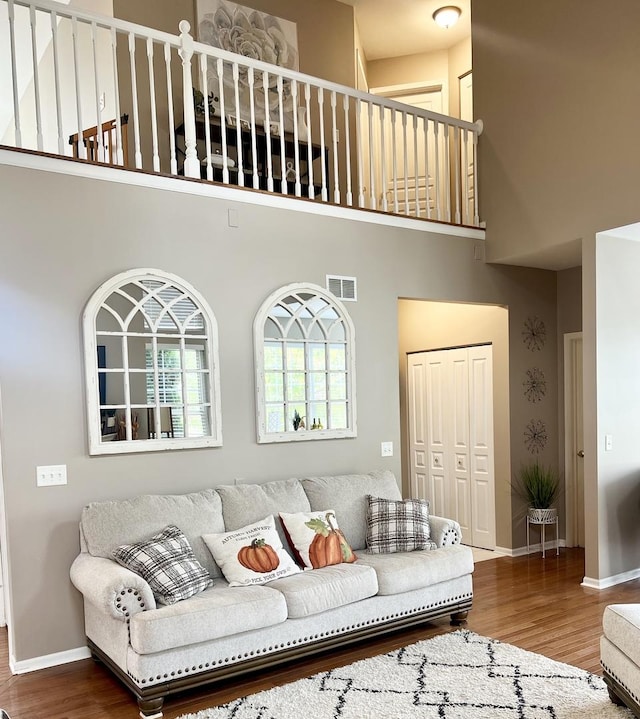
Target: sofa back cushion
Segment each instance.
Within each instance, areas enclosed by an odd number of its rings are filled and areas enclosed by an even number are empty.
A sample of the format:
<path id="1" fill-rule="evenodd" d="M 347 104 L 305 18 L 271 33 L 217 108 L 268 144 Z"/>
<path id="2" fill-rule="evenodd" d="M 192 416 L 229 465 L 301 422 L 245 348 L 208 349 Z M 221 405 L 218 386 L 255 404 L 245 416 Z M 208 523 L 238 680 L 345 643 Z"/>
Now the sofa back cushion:
<path id="1" fill-rule="evenodd" d="M 360 550 L 366 547 L 368 495 L 372 495 L 386 499 L 401 500 L 402 496 L 395 477 L 391 471 L 385 470 L 364 474 L 358 474 L 305 478 L 301 480 L 306 495 L 313 511 L 322 511 L 332 507 L 335 512 L 339 526 L 353 550 Z"/>
<path id="2" fill-rule="evenodd" d="M 197 559 L 213 577 L 222 575 L 202 539 L 202 534 L 224 532 L 221 501 L 215 490 L 210 489 L 195 493 L 179 495 L 143 495 L 132 499 L 95 502 L 84 507 L 81 518 L 81 529 L 87 551 L 93 556 L 113 558 L 113 553 L 120 545 L 137 543 L 149 539 L 170 524 L 180 528 L 190 544 Z"/>
<path id="3" fill-rule="evenodd" d="M 299 480 L 295 479 L 288 479 L 259 484 L 222 485 L 216 488 L 222 500 L 222 511 L 226 531 L 233 531 L 254 523 L 271 514 L 278 518 L 279 512 L 295 513 L 309 511 L 310 504 Z M 288 546 L 287 538 L 279 522 L 277 522 L 277 530 L 284 547 Z"/>

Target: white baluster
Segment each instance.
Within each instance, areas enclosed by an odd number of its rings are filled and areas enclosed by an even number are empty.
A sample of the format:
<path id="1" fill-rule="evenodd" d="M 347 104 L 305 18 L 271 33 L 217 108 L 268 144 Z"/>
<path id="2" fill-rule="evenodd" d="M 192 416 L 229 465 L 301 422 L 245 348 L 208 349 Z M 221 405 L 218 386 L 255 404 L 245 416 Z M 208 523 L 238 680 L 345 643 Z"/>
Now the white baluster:
<path id="1" fill-rule="evenodd" d="M 434 120 L 434 153 L 435 157 L 434 186 L 435 196 L 436 220 L 442 220 L 441 203 L 441 182 L 439 165 L 440 167 L 439 136 L 439 122 Z"/>
<path id="2" fill-rule="evenodd" d="M 334 202 L 340 205 L 339 167 L 338 158 L 338 134 L 336 112 L 336 92 L 332 90 L 331 97 L 332 121 L 332 140 L 333 148 L 334 170 Z"/>
<path id="3" fill-rule="evenodd" d="M 152 132 L 152 136 L 153 168 L 155 172 L 160 172 L 160 163 L 158 143 L 157 114 L 155 86 L 154 61 L 154 51 L 152 39 L 148 36 L 146 46 L 148 65 L 151 112 Z"/>
<path id="4" fill-rule="evenodd" d="M 391 125 L 392 129 L 391 133 L 392 151 L 392 173 L 393 195 L 394 213 L 399 213 L 398 188 L 397 147 L 396 119 L 397 113 L 396 109 L 391 109 Z"/>
<path id="5" fill-rule="evenodd" d="M 96 22 L 91 22 L 91 34 L 93 58 L 94 72 L 95 108 L 96 112 L 97 146 L 97 159 L 100 163 L 105 161 L 105 152 L 102 128 L 100 97 L 100 90 L 98 66 L 97 47 L 97 39 L 96 35 L 97 29 Z"/>
<path id="6" fill-rule="evenodd" d="M 30 5 L 29 8 L 31 32 L 32 60 L 34 93 L 36 120 L 37 149 L 43 152 L 43 139 L 41 115 L 41 109 L 39 79 L 38 54 L 36 36 L 36 13 L 34 5 Z"/>
<path id="7" fill-rule="evenodd" d="M 443 124 L 444 146 L 444 174 L 445 210 L 445 217 L 446 221 L 451 221 L 451 194 L 450 171 L 450 139 L 449 124 Z"/>
<path id="8" fill-rule="evenodd" d="M 307 127 L 306 131 L 307 135 L 307 170 L 308 192 L 308 198 L 314 199 L 313 164 L 311 133 L 310 91 L 309 83 L 305 83 L 305 99 L 306 121 Z"/>
<path id="9" fill-rule="evenodd" d="M 206 163 L 206 178 L 209 182 L 213 180 L 213 173 L 211 157 L 211 151 L 210 120 L 209 99 L 207 75 L 207 56 L 203 53 L 199 53 L 200 87 L 204 100 L 204 123 L 205 141 Z"/>
<path id="10" fill-rule="evenodd" d="M 120 166 L 124 165 L 124 158 L 122 133 L 119 86 L 117 56 L 117 40 L 116 29 L 112 26 L 111 31 L 112 64 L 114 79 L 115 108 L 116 114 L 116 152 L 117 162 Z"/>
<path id="11" fill-rule="evenodd" d="M 429 144 L 429 120 L 425 116 L 424 121 L 424 138 L 425 160 L 425 180 L 426 188 L 425 186 L 426 202 L 426 213 L 427 219 L 431 219 L 431 210 L 430 187 Z"/>
<path id="12" fill-rule="evenodd" d="M 164 42 L 164 53 L 166 76 L 168 107 L 169 133 L 170 149 L 170 173 L 177 176 L 177 164 L 175 134 L 175 123 L 173 103 L 173 96 L 171 76 L 171 48 L 168 42 Z M 159 421 L 159 416 L 156 420 Z M 160 436 L 158 433 L 156 436 Z"/>
<path id="13" fill-rule="evenodd" d="M 321 176 L 321 201 L 328 202 L 327 174 L 327 170 L 325 160 L 326 153 L 325 138 L 324 113 L 324 93 L 323 88 L 319 87 L 317 96 L 319 112 L 320 142 Z"/>
<path id="14" fill-rule="evenodd" d="M 272 162 L 271 129 L 271 123 L 269 103 L 269 72 L 263 71 L 263 86 L 265 106 L 265 130 L 266 142 L 267 164 L 267 189 L 270 193 L 274 191 L 273 171 Z"/>
<path id="15" fill-rule="evenodd" d="M 295 181 L 295 195 L 300 198 L 301 195 L 300 169 L 299 148 L 298 116 L 297 112 L 298 102 L 297 81 L 294 79 L 292 82 L 293 118 L 294 140 L 294 159 Z"/>
<path id="16" fill-rule="evenodd" d="M 128 42 L 130 61 L 132 100 L 134 135 L 134 161 L 136 169 L 142 169 L 142 157 L 140 139 L 139 112 L 138 104 L 137 81 L 135 50 L 135 35 L 131 32 L 128 33 Z"/>
<path id="17" fill-rule="evenodd" d="M 469 167 L 468 144 L 468 139 L 469 131 L 465 129 L 463 132 L 463 172 L 462 176 L 463 186 L 463 219 L 462 217 L 463 224 L 470 224 L 469 193 L 469 175 L 468 171 Z"/>
<path id="18" fill-rule="evenodd" d="M 59 61 L 58 34 L 58 21 L 56 11 L 52 11 L 50 16 L 51 22 L 54 72 L 55 95 L 56 109 L 57 132 L 58 148 L 58 154 L 65 155 L 65 148 L 63 132 L 63 126 L 61 105 L 60 84 Z"/>
<path id="19" fill-rule="evenodd" d="M 184 173 L 185 177 L 200 178 L 200 164 L 198 160 L 196 144 L 197 140 L 195 124 L 195 114 L 193 98 L 191 60 L 194 50 L 194 42 L 192 37 L 189 33 L 190 25 L 188 21 L 183 20 L 179 23 L 180 35 L 180 48 L 178 52 L 182 62 L 182 76 L 183 106 L 185 134 L 185 150 Z"/>
<path id="20" fill-rule="evenodd" d="M 80 159 L 87 159 L 87 152 L 83 137 L 83 125 L 79 66 L 78 49 L 78 31 L 77 18 L 73 15 L 72 22 L 72 39 L 73 51 L 74 73 L 76 100 L 76 115 L 78 127 L 78 145 L 77 154 Z"/>
<path id="21" fill-rule="evenodd" d="M 461 220 L 460 211 L 460 193 L 461 189 L 460 176 L 460 164 L 459 141 L 460 143 L 459 127 L 455 126 L 454 129 L 454 148 L 455 152 L 454 163 L 454 180 L 455 202 L 455 223 L 459 225 Z"/>
<path id="22" fill-rule="evenodd" d="M 362 208 L 365 206 L 363 172 L 362 132 L 361 123 L 362 102 L 360 98 L 356 98 L 356 144 L 357 158 L 358 180 L 358 206 Z"/>
<path id="23" fill-rule="evenodd" d="M 348 206 L 353 206 L 352 180 L 351 157 L 350 134 L 349 107 L 349 96 L 344 94 L 343 98 L 346 151 L 346 201 Z M 323 153 L 322 161 L 324 167 L 324 151 Z"/>
<path id="24" fill-rule="evenodd" d="M 221 118 L 220 121 L 221 141 L 223 162 L 223 183 L 228 184 L 230 181 L 228 155 L 227 130 L 226 122 L 224 82 L 224 63 L 222 59 L 218 58 L 217 62 L 218 86 Z"/>
<path id="25" fill-rule="evenodd" d="M 385 107 L 380 104 L 379 111 L 380 134 L 381 150 L 381 186 L 382 208 L 384 212 L 388 212 L 388 194 L 387 190 L 388 186 L 387 170 L 386 165 L 386 149 L 385 126 Z"/>
<path id="26" fill-rule="evenodd" d="M 281 191 L 285 196 L 288 192 L 287 172 L 288 172 L 285 147 L 285 132 L 283 98 L 283 79 L 281 75 L 278 75 L 277 80 L 278 103 L 279 113 L 280 139 L 280 163 L 281 185 Z"/>
<path id="27" fill-rule="evenodd" d="M 404 214 L 408 216 L 409 214 L 409 197 L 408 174 L 408 151 L 407 128 L 407 114 L 404 110 L 402 113 L 402 120 L 403 150 L 404 172 Z"/>
<path id="28" fill-rule="evenodd" d="M 8 0 L 8 13 L 11 55 L 12 89 L 14 113 L 14 128 L 15 144 L 17 148 L 22 148 L 21 128 L 19 107 L 20 99 L 18 94 L 17 77 L 18 71 L 16 61 L 15 34 L 15 12 L 13 0 Z"/>
<path id="29" fill-rule="evenodd" d="M 414 189 L 415 205 L 415 212 L 417 217 L 420 217 L 419 179 L 418 150 L 418 117 L 414 113 L 413 118 L 413 127 L 414 149 L 414 165 L 415 185 Z"/>
<path id="30" fill-rule="evenodd" d="M 253 185 L 254 189 L 260 189 L 260 184 L 258 169 L 257 144 L 256 136 L 255 115 L 254 82 L 254 71 L 253 67 L 248 67 L 248 77 L 250 104 L 250 124 L 253 170 Z"/>
<path id="31" fill-rule="evenodd" d="M 368 119 L 369 125 L 368 129 L 369 133 L 369 154 L 370 186 L 370 201 L 371 209 L 377 209 L 377 200 L 375 192 L 374 156 L 373 151 L 373 104 L 369 100 L 368 105 Z"/>
<path id="32" fill-rule="evenodd" d="M 237 156 L 238 164 L 238 185 L 244 187 L 244 179 L 243 152 L 241 126 L 239 91 L 239 66 L 235 61 L 232 68 L 234 85 L 234 90 L 236 129 Z M 224 116 L 221 121 L 224 123 Z"/>

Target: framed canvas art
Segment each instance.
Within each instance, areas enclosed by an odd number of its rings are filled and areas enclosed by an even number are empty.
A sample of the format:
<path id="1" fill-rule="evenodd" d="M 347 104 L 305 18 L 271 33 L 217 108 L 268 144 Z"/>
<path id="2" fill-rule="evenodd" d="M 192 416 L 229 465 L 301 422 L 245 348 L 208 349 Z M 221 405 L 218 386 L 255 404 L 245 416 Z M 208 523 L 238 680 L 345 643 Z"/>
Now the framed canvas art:
<path id="1" fill-rule="evenodd" d="M 299 70 L 297 35 L 296 23 L 226 0 L 196 0 L 197 26 L 198 41 L 211 46 L 291 70 Z M 239 107 L 236 107 L 236 95 L 231 64 L 225 62 L 223 73 L 224 106 L 227 119 L 234 123 L 246 122 L 250 115 L 249 73 L 247 66 L 239 65 L 238 91 Z M 276 76 L 269 75 L 267 94 L 264 91 L 262 73 L 254 72 L 254 101 L 256 118 L 264 121 L 268 105 L 271 121 L 279 115 L 279 100 Z M 219 80 L 216 60 L 209 58 L 207 78 L 210 101 L 216 113 L 219 102 Z M 287 115 L 291 115 L 293 108 L 291 96 L 291 83 L 285 79 L 283 86 L 283 109 Z"/>

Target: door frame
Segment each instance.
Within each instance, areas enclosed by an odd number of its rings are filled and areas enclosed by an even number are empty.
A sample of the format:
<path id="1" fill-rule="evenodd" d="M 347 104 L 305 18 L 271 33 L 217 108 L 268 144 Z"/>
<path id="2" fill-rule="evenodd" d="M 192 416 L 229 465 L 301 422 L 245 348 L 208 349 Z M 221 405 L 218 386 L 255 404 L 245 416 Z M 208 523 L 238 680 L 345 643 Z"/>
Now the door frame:
<path id="1" fill-rule="evenodd" d="M 565 487 L 565 542 L 568 547 L 576 546 L 577 539 L 575 530 L 577 511 L 575 500 L 575 469 L 577 462 L 577 452 L 583 447 L 577 447 L 575 439 L 576 393 L 575 387 L 576 371 L 574 360 L 576 346 L 578 341 L 582 342 L 583 332 L 564 333 L 564 465 Z"/>

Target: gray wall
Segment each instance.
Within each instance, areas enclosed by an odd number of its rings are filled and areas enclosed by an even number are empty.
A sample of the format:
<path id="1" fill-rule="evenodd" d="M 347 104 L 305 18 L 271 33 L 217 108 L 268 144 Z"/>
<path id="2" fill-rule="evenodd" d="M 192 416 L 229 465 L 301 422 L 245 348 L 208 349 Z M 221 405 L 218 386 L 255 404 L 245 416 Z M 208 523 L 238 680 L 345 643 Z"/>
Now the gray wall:
<path id="1" fill-rule="evenodd" d="M 142 493 L 185 492 L 232 482 L 237 477 L 258 481 L 302 475 L 390 468 L 400 477 L 400 453 L 387 460 L 380 457 L 380 441 L 390 440 L 400 447 L 398 344 L 398 297 L 501 304 L 510 308 L 511 362 L 520 369 L 524 363 L 519 327 L 530 312 L 555 321 L 555 273 L 488 265 L 473 259 L 473 240 L 352 221 L 0 165 L 4 254 L 0 267 L 0 319 L 0 383 L 2 390 L 2 447 L 16 660 L 23 660 L 84 645 L 81 599 L 68 578 L 69 567 L 79 548 L 77 525 L 82 506 L 91 501 L 129 497 Z M 219 324 L 224 447 L 218 448 L 104 457 L 88 457 L 80 319 L 87 300 L 99 284 L 119 272 L 137 267 L 154 267 L 175 273 L 196 287 L 210 303 Z M 358 438 L 346 440 L 258 445 L 255 437 L 252 323 L 256 312 L 270 291 L 293 281 L 307 281 L 324 285 L 326 273 L 358 276 L 358 302 L 347 306 L 356 328 L 357 366 Z M 68 464 L 68 486 L 36 489 L 35 465 L 61 463 Z M 512 410 L 510 437 L 521 436 L 523 416 Z M 238 209 L 239 228 L 228 227 L 227 209 Z M 522 384 L 519 372 L 510 378 L 512 392 Z"/>
<path id="2" fill-rule="evenodd" d="M 635 128 L 640 114 L 640 94 L 635 92 L 640 56 L 637 28 L 640 24 L 640 4 L 635 0 L 612 0 L 608 3 L 578 0 L 473 0 L 472 31 L 475 115 L 484 121 L 478 158 L 481 218 L 487 222 L 487 259 L 531 265 L 540 251 L 562 245 L 567 249 L 565 269 L 580 263 L 580 238 L 586 239 L 599 231 L 638 220 L 640 146 L 624 128 Z"/>

